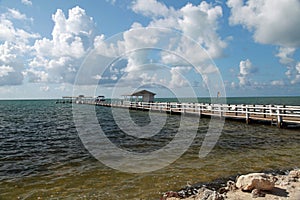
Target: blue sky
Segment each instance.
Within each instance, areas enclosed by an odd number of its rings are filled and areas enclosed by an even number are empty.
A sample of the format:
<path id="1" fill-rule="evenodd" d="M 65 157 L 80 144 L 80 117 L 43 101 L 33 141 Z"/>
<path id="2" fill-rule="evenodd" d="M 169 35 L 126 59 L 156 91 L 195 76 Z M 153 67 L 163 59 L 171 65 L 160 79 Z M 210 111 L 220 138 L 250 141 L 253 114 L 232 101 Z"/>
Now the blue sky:
<path id="1" fill-rule="evenodd" d="M 78 0 L 74 1 L 48 0 L 0 0 L 0 99 L 58 98 L 62 96 L 84 94 L 90 96 L 104 95 L 108 97 L 121 95 L 139 89 L 148 89 L 156 93 L 160 97 L 168 96 L 172 93 L 178 96 L 214 96 L 220 89 L 223 96 L 300 96 L 300 4 L 299 0 L 263 0 L 258 2 L 254 0 L 226 0 L 189 1 L 159 0 Z"/>

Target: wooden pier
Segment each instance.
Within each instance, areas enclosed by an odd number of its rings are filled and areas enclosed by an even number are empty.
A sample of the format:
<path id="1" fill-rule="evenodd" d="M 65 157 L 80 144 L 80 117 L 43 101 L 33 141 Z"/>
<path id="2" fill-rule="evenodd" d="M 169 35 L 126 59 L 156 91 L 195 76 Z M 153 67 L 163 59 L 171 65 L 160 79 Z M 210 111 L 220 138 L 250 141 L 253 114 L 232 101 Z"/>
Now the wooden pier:
<path id="1" fill-rule="evenodd" d="M 146 111 L 166 112 L 172 114 L 182 114 L 193 115 L 201 117 L 221 117 L 226 119 L 241 120 L 245 121 L 247 124 L 252 123 L 263 122 L 267 124 L 274 125 L 280 128 L 291 127 L 300 127 L 300 106 L 272 105 L 244 105 L 218 104 L 196 103 L 188 103 L 166 102 L 156 102 L 152 103 L 144 102 L 129 102 L 118 101 L 110 103 L 100 102 L 94 103 L 90 102 L 90 104 L 101 106 L 123 108 Z"/>

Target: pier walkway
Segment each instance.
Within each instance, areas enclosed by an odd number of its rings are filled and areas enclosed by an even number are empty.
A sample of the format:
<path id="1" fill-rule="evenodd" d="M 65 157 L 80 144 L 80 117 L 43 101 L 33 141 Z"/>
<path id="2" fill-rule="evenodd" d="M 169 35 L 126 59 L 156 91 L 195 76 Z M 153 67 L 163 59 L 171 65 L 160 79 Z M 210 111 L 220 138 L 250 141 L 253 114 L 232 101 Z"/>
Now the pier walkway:
<path id="1" fill-rule="evenodd" d="M 166 112 L 172 114 L 178 114 L 195 115 L 201 117 L 223 117 L 226 119 L 243 120 L 248 124 L 250 123 L 263 122 L 267 124 L 274 125 L 280 128 L 291 126 L 300 127 L 300 106 L 272 105 L 245 105 L 217 104 L 195 103 L 188 103 L 166 102 L 156 102 L 152 103 L 144 102 L 119 102 L 105 103 L 107 102 L 88 103 L 100 106 L 113 107 L 132 109 L 136 110 L 149 111 Z"/>

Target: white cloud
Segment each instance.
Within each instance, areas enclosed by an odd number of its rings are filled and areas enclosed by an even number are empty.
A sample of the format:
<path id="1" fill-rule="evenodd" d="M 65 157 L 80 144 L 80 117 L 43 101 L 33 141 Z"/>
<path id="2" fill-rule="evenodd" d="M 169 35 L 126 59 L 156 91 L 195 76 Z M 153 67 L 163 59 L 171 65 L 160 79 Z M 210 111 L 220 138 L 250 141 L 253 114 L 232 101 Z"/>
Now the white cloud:
<path id="1" fill-rule="evenodd" d="M 97 54 L 109 57 L 115 57 L 120 55 L 122 51 L 123 52 L 124 52 L 121 47 L 112 43 L 111 44 L 107 44 L 106 40 L 105 42 L 105 36 L 103 35 L 99 35 L 101 36 L 96 36 L 94 40 L 94 48 L 97 53 Z"/>
<path id="2" fill-rule="evenodd" d="M 32 4 L 33 3 L 29 0 L 21 0 L 21 1 L 24 5 L 28 5 L 31 6 Z"/>
<path id="3" fill-rule="evenodd" d="M 6 76 L 8 76 L 9 73 L 15 72 L 16 71 L 12 68 L 14 67 L 3 65 L 1 66 L 0 67 L 0 78 Z"/>
<path id="4" fill-rule="evenodd" d="M 20 28 L 16 28 L 12 20 L 20 20 L 24 21 L 29 19 L 25 15 L 14 9 L 8 9 L 8 12 L 4 13 L 0 15 L 0 41 L 7 41 L 15 43 L 15 44 L 20 46 L 28 43 L 30 39 L 35 39 L 40 37 L 40 35 L 35 33 L 30 33 Z"/>
<path id="5" fill-rule="evenodd" d="M 12 18 L 20 20 L 27 20 L 27 18 L 25 14 L 19 12 L 18 10 L 14 9 L 8 9 L 8 13 L 7 15 Z"/>
<path id="6" fill-rule="evenodd" d="M 285 84 L 283 80 L 273 80 L 275 81 L 271 81 L 271 85 L 274 86 L 284 86 Z"/>
<path id="7" fill-rule="evenodd" d="M 244 60 L 240 61 L 239 67 L 240 71 L 240 72 L 238 77 L 240 86 L 252 85 L 251 84 L 251 82 L 249 78 L 249 75 L 254 73 L 255 71 L 256 73 L 256 68 L 254 67 L 249 59 Z"/>
<path id="8" fill-rule="evenodd" d="M 297 62 L 294 67 L 292 67 L 288 68 L 288 71 L 286 72 L 287 76 L 291 79 L 291 84 L 296 84 L 300 83 L 300 62 Z"/>
<path id="9" fill-rule="evenodd" d="M 157 83 L 169 83 L 173 88 L 176 84 L 182 86 L 188 83 L 183 81 L 178 74 L 178 66 L 185 67 L 193 65 L 197 67 L 205 80 L 205 73 L 215 73 L 216 71 L 211 69 L 208 64 L 211 58 L 216 58 L 222 56 L 226 44 L 217 33 L 218 27 L 218 21 L 222 16 L 222 8 L 219 6 L 214 6 L 203 1 L 198 5 L 188 4 L 180 9 L 175 9 L 155 0 L 148 1 L 142 0 L 138 0 L 133 2 L 132 9 L 133 11 L 151 18 L 149 25 L 143 28 L 141 24 L 134 23 L 131 29 L 123 33 L 124 41 L 118 43 L 118 47 L 123 48 L 124 52 L 132 52 L 127 55 L 128 63 L 124 71 L 129 74 L 122 78 L 130 84 L 130 81 L 135 82 L 142 79 L 152 81 L 156 80 Z M 161 77 L 152 72 L 158 69 L 148 64 L 152 62 L 159 62 L 171 67 L 168 72 L 163 72 L 171 76 Z M 153 53 L 150 49 L 157 46 L 161 49 L 160 58 L 150 58 Z M 117 52 L 110 46 L 101 44 L 100 46 L 105 47 L 106 52 Z M 146 78 L 151 75 L 155 77 L 154 79 Z M 138 75 L 144 74 L 143 78 Z"/>
<path id="10" fill-rule="evenodd" d="M 294 53 L 296 52 L 296 48 L 286 47 L 280 47 L 278 50 L 278 54 L 276 54 L 277 58 L 278 56 L 280 60 L 279 61 L 286 66 L 287 70 L 285 74 L 290 81 L 291 84 L 295 84 L 300 83 L 300 62 L 294 59 Z"/>
<path id="11" fill-rule="evenodd" d="M 236 25 L 240 24 L 249 30 L 254 32 L 254 41 L 265 44 L 273 44 L 281 46 L 290 47 L 300 47 L 300 28 L 299 24 L 300 12 L 299 13 L 300 5 L 300 0 L 288 0 L 290 1 L 282 0 L 266 0 L 262 1 L 252 0 L 247 0 L 245 4 L 243 0 L 228 0 L 227 3 L 228 6 L 231 10 L 231 15 L 229 19 L 231 25 Z"/>
<path id="12" fill-rule="evenodd" d="M 111 3 L 113 5 L 115 5 L 116 1 L 117 0 L 106 0 L 106 2 Z"/>
<path id="13" fill-rule="evenodd" d="M 299 75 L 300 73 L 300 62 L 298 62 L 295 68 L 296 68 L 296 69 Z"/>
<path id="14" fill-rule="evenodd" d="M 0 86 L 7 85 L 19 85 L 23 83 L 24 75 L 23 76 L 24 65 L 24 61 L 25 55 L 30 54 L 31 48 L 29 44 L 29 40 L 38 38 L 39 34 L 34 33 L 30 33 L 21 28 L 15 27 L 15 20 L 19 20 L 22 22 L 29 20 L 25 15 L 14 9 L 8 9 L 8 12 L 2 13 L 0 16 L 0 64 L 1 68 L 0 77 Z"/>
<path id="15" fill-rule="evenodd" d="M 163 50 L 175 52 L 194 64 L 202 65 L 202 72 L 211 73 L 203 63 L 210 58 L 200 46 L 201 44 L 213 58 L 221 56 L 222 52 L 226 45 L 220 38 L 217 33 L 218 26 L 217 21 L 222 15 L 222 11 L 221 7 L 202 2 L 196 6 L 188 4 L 181 9 L 176 10 L 154 0 L 148 1 L 139 0 L 132 4 L 132 8 L 135 12 L 144 14 L 152 19 L 147 28 L 138 23 L 133 23 L 131 28 L 123 33 L 120 38 L 112 42 L 106 40 L 104 35 L 95 36 L 95 24 L 92 18 L 88 16 L 84 10 L 78 6 L 70 9 L 67 17 L 60 8 L 51 16 L 54 23 L 52 34 L 52 38 L 44 38 L 36 40 L 33 47 L 35 54 L 29 64 L 29 68 L 23 73 L 32 82 L 73 83 L 77 72 L 88 51 L 94 47 L 98 56 L 98 63 L 94 65 L 93 70 L 89 69 L 86 73 L 86 78 L 81 82 L 86 84 L 93 83 L 97 80 L 109 79 L 107 83 L 115 82 L 120 78 L 122 74 L 127 73 L 121 80 L 126 81 L 128 85 L 134 85 L 139 81 L 145 85 L 147 81 L 159 83 L 164 83 L 171 81 L 174 86 L 175 84 L 184 85 L 185 83 L 179 80 L 175 73 L 178 69 L 172 71 L 172 69 L 165 73 L 171 75 L 167 78 L 157 73 L 157 69 L 149 64 L 161 61 L 170 66 L 187 66 L 191 64 L 181 58 L 173 60 L 167 57 L 167 54 L 159 53 L 147 49 L 159 46 Z M 118 72 L 111 71 L 110 74 L 99 74 L 97 67 L 105 67 L 108 61 L 121 54 L 127 61 L 123 68 L 119 67 Z M 182 32 L 184 36 L 193 37 L 197 42 L 192 42 L 183 37 L 179 34 L 175 34 L 170 29 L 166 29 L 164 22 L 168 21 L 174 24 L 168 24 L 167 28 L 174 28 Z M 94 80 L 88 81 L 89 78 Z"/>
<path id="16" fill-rule="evenodd" d="M 52 15 L 52 19 L 54 23 L 51 39 L 45 38 L 35 41 L 34 48 L 35 52 L 35 56 L 29 64 L 30 68 L 26 73 L 30 78 L 30 81 L 35 82 L 42 82 L 47 81 L 57 83 L 73 83 L 76 73 L 80 66 L 82 61 L 88 52 L 93 46 L 95 35 L 94 37 L 95 24 L 92 18 L 88 16 L 82 8 L 76 6 L 68 11 L 68 17 L 65 16 L 62 10 L 58 9 L 55 14 Z"/>
<path id="17" fill-rule="evenodd" d="M 23 54 L 24 52 L 27 48 L 25 48 L 21 50 L 19 46 L 13 43 L 6 41 L 2 44 L 0 44 L 0 67 L 1 65 L 0 74 L 0 86 L 5 85 L 17 85 L 22 84 L 23 80 L 23 76 L 22 72 L 24 68 Z"/>
<path id="18" fill-rule="evenodd" d="M 176 10 L 171 7 L 169 8 L 165 5 L 155 0 L 148 1 L 144 0 L 139 0 L 134 3 L 132 7 L 134 12 L 140 13 L 144 15 L 152 18 L 152 21 L 150 22 L 148 27 L 159 27 L 166 28 L 175 29 L 179 31 L 184 35 L 191 38 L 205 49 L 206 49 L 210 57 L 214 58 L 222 56 L 224 47 L 226 49 L 226 42 L 221 39 L 217 33 L 218 27 L 218 21 L 222 16 L 222 8 L 219 6 L 213 6 L 212 4 L 208 4 L 206 1 L 202 1 L 199 5 L 193 5 L 189 3 L 180 9 Z"/>
<path id="19" fill-rule="evenodd" d="M 50 89 L 50 87 L 48 86 L 42 86 L 41 85 L 40 90 L 44 92 L 48 92 Z"/>
<path id="20" fill-rule="evenodd" d="M 239 66 L 240 68 L 240 73 L 241 75 L 246 76 L 256 71 L 255 70 L 255 69 L 252 64 L 250 60 L 248 59 L 244 60 L 246 61 L 241 61 Z"/>
<path id="21" fill-rule="evenodd" d="M 285 47 L 280 47 L 278 50 L 278 54 L 276 54 L 277 58 L 278 56 L 280 60 L 280 63 L 284 64 L 288 64 L 293 62 L 295 60 L 292 57 L 294 53 L 296 50 L 295 48 Z"/>
<path id="22" fill-rule="evenodd" d="M 213 58 L 220 57 L 224 48 L 226 47 L 226 43 L 220 39 L 217 33 L 218 26 L 217 23 L 218 19 L 222 16 L 222 9 L 219 5 L 214 7 L 203 0 L 198 6 L 193 6 L 192 4 L 188 4 L 180 10 L 182 14 L 182 19 L 179 19 L 179 25 L 184 34 L 192 38 L 206 49 L 209 55 Z"/>
<path id="23" fill-rule="evenodd" d="M 155 0 L 137 0 L 133 2 L 132 9 L 134 12 L 142 14 L 149 17 L 158 17 L 167 16 L 169 13 L 169 8 L 162 3 L 159 2 Z"/>
<path id="24" fill-rule="evenodd" d="M 171 80 L 169 84 L 169 87 L 172 88 L 185 87 L 189 85 L 189 81 L 186 76 L 186 75 L 191 69 L 191 67 L 180 67 L 179 66 L 171 68 L 170 73 L 171 71 Z"/>

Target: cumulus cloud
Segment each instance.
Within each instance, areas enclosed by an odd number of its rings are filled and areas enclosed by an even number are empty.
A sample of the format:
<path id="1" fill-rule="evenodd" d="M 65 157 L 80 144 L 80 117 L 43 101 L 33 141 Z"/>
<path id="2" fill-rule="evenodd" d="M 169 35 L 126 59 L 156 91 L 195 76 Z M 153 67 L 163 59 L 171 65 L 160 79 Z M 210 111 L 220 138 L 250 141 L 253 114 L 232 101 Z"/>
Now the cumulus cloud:
<path id="1" fill-rule="evenodd" d="M 271 81 L 271 85 L 274 86 L 284 86 L 285 84 L 283 80 L 273 80 L 275 81 Z"/>
<path id="2" fill-rule="evenodd" d="M 134 11 L 137 13 L 139 13 L 149 17 L 158 17 L 167 16 L 169 13 L 169 8 L 167 8 L 167 6 L 155 0 L 137 0 L 133 2 L 132 9 Z"/>
<path id="3" fill-rule="evenodd" d="M 178 67 L 175 67 L 170 70 L 171 74 L 171 80 L 169 84 L 169 86 L 170 88 L 185 87 L 189 85 L 189 81 L 186 77 L 186 75 L 191 69 L 191 67 L 182 67 L 176 66 Z"/>
<path id="4" fill-rule="evenodd" d="M 8 12 L 7 14 L 6 14 L 8 18 L 12 18 L 20 20 L 26 20 L 28 19 L 25 14 L 21 13 L 17 10 L 15 9 L 10 9 L 9 7 Z"/>
<path id="5" fill-rule="evenodd" d="M 33 3 L 29 0 L 21 0 L 21 2 L 25 5 L 31 6 L 32 4 Z"/>
<path id="6" fill-rule="evenodd" d="M 183 7 L 177 10 L 171 7 L 170 8 L 163 4 L 154 0 L 149 1 L 141 0 L 136 0 L 132 7 L 134 12 L 140 13 L 152 18 L 152 20 L 149 24 L 149 27 L 158 27 L 175 29 L 179 31 L 184 35 L 193 39 L 206 50 L 210 57 L 215 58 L 222 56 L 223 50 L 228 45 L 221 38 L 217 33 L 218 27 L 218 21 L 222 16 L 222 8 L 219 6 L 213 6 L 212 4 L 208 4 L 206 1 L 202 1 L 199 5 L 195 5 L 188 3 Z M 181 48 L 179 46 L 178 50 Z"/>
<path id="7" fill-rule="evenodd" d="M 231 10 L 229 21 L 231 25 L 241 25 L 253 33 L 254 40 L 259 43 L 275 45 L 279 46 L 277 50 L 278 52 L 275 56 L 279 58 L 280 63 L 286 66 L 287 70 L 285 74 L 290 81 L 291 84 L 295 84 L 299 82 L 300 76 L 297 69 L 297 60 L 295 60 L 294 55 L 300 45 L 300 24 L 298 19 L 300 18 L 300 0 L 289 0 L 291 1 L 279 0 L 275 1 L 271 0 L 259 1 L 253 0 L 249 0 L 245 2 L 242 0 L 228 0 L 227 5 Z M 279 85 L 283 82 L 274 81 L 271 85 Z"/>
<path id="8" fill-rule="evenodd" d="M 229 19 L 230 25 L 241 25 L 254 33 L 254 41 L 265 44 L 270 44 L 288 47 L 300 47 L 300 28 L 299 24 L 300 12 L 299 13 L 300 5 L 300 0 L 288 0 L 290 1 L 282 0 L 264 0 L 266 1 L 249 0 L 245 2 L 245 4 L 243 0 L 228 0 L 227 5 L 231 10 L 231 14 Z"/>
<path id="9" fill-rule="evenodd" d="M 295 60 L 292 57 L 294 53 L 296 50 L 295 48 L 285 47 L 280 47 L 278 50 L 278 54 L 275 55 L 280 59 L 280 63 L 284 64 L 288 64 L 293 62 Z"/>
<path id="10" fill-rule="evenodd" d="M 223 16 L 221 7 L 209 4 L 204 1 L 197 5 L 188 4 L 182 8 L 175 9 L 155 0 L 148 1 L 138 0 L 132 4 L 132 10 L 137 13 L 141 13 L 151 19 L 148 25 L 144 27 L 138 23 L 133 23 L 131 28 L 123 33 L 113 42 L 107 41 L 104 35 L 95 35 L 95 24 L 92 18 L 88 16 L 84 9 L 77 6 L 69 10 L 66 15 L 60 8 L 52 15 L 54 25 L 50 39 L 46 37 L 40 38 L 38 34 L 27 32 L 25 30 L 16 28 L 10 19 L 28 21 L 28 17 L 16 10 L 10 9 L 5 15 L 1 14 L 0 33 L 0 39 L 8 43 L 1 46 L 7 52 L 0 55 L 1 61 L 0 65 L 4 69 L 1 75 L 2 79 L 18 72 L 20 81 L 25 75 L 29 81 L 43 83 L 49 82 L 54 83 L 73 83 L 80 66 L 90 50 L 94 49 L 99 62 L 86 71 L 86 78 L 81 82 L 88 85 L 97 81 L 110 84 L 115 83 L 119 79 L 125 83 L 134 85 L 139 81 L 142 85 L 148 82 L 169 85 L 173 87 L 178 86 L 184 86 L 188 84 L 182 79 L 182 75 L 188 73 L 191 63 L 201 67 L 203 73 L 210 73 L 214 72 L 204 63 L 210 58 L 201 46 L 205 49 L 212 58 L 220 57 L 226 44 L 217 33 L 219 18 Z M 121 60 L 127 60 L 117 66 L 108 68 L 103 75 L 96 70 L 107 65 L 114 57 L 123 56 Z M 26 52 L 33 53 L 25 70 L 23 62 L 15 62 L 16 56 Z M 170 68 L 155 67 L 155 63 L 162 63 Z M 9 47 L 14 50 L 22 49 L 23 53 L 8 51 Z M 28 41 L 35 39 L 33 46 L 29 46 Z M 29 5 L 31 1 L 22 0 L 23 3 Z M 13 46 L 13 41 L 22 46 Z M 160 50 L 152 49 L 161 46 Z M 195 40 L 186 39 L 190 37 Z M 18 69 L 16 63 L 20 64 Z M 92 60 L 87 62 L 91 64 Z M 86 79 L 94 79 L 89 81 Z"/>
<path id="11" fill-rule="evenodd" d="M 250 75 L 256 72 L 256 68 L 253 65 L 249 59 L 244 60 L 240 61 L 239 67 L 240 71 L 240 72 L 238 77 L 240 86 L 244 86 L 251 85 L 251 83 L 249 79 L 249 75 Z"/>
<path id="12" fill-rule="evenodd" d="M 14 9 L 8 9 L 8 12 L 6 12 L 0 15 L 0 41 L 6 41 L 15 43 L 17 45 L 19 44 L 20 46 L 28 43 L 30 39 L 35 39 L 40 37 L 40 35 L 36 33 L 30 33 L 20 28 L 16 28 L 12 20 L 19 20 L 23 21 L 30 20 L 30 19 L 26 17 L 27 16 Z"/>
<path id="13" fill-rule="evenodd" d="M 150 70 L 158 70 L 148 64 L 152 62 L 159 62 L 170 67 L 169 71 L 164 73 L 168 74 L 170 79 L 158 76 L 159 72 L 152 74 L 156 79 L 156 83 L 169 83 L 173 88 L 176 84 L 181 86 L 186 85 L 185 81 L 179 80 L 180 77 L 178 72 L 180 71 L 181 75 L 187 72 L 181 67 L 188 67 L 192 65 L 197 66 L 204 79 L 209 76 L 204 75 L 207 73 L 216 73 L 216 70 L 210 70 L 209 63 L 210 59 L 219 57 L 223 55 L 223 51 L 227 44 L 221 38 L 217 33 L 218 27 L 218 21 L 222 16 L 222 8 L 203 1 L 198 5 L 194 5 L 189 3 L 180 9 L 175 9 L 155 0 L 148 1 L 142 0 L 135 0 L 132 5 L 132 10 L 137 13 L 141 14 L 152 19 L 146 27 L 138 23 L 134 23 L 131 29 L 124 32 L 123 36 L 124 40 L 119 45 L 121 44 L 125 52 L 131 52 L 127 57 L 128 63 L 125 69 L 127 81 L 131 78 L 136 80 L 142 78 L 136 73 L 143 74 L 151 74 Z M 157 46 L 161 49 L 160 54 L 153 57 L 154 53 L 147 50 Z"/>
<path id="14" fill-rule="evenodd" d="M 22 25 L 25 21 L 31 20 L 24 14 L 15 9 L 7 9 L 7 12 L 2 13 L 0 16 L 0 67 L 1 65 L 0 85 L 19 85 L 23 83 L 24 76 L 23 71 L 24 69 L 25 57 L 31 53 L 31 47 L 29 43 L 30 41 L 40 37 L 39 34 L 33 33 L 28 32 L 23 29 L 16 26 L 16 21 L 19 21 L 18 26 Z"/>
<path id="15" fill-rule="evenodd" d="M 0 78 L 6 76 L 8 76 L 8 74 L 15 71 L 13 67 L 4 65 L 3 65 L 1 66 L 0 67 Z"/>
<path id="16" fill-rule="evenodd" d="M 297 62 L 294 67 L 289 67 L 287 73 L 286 71 L 287 76 L 291 79 L 291 84 L 296 84 L 300 83 L 300 62 Z"/>
<path id="17" fill-rule="evenodd" d="M 58 9 L 55 14 L 52 15 L 52 19 L 54 23 L 54 26 L 51 39 L 43 38 L 35 41 L 34 48 L 35 52 L 35 56 L 29 64 L 30 68 L 26 72 L 32 82 L 41 82 L 46 81 L 58 83 L 73 83 L 76 73 L 79 68 L 82 61 L 88 51 L 92 48 L 94 40 L 94 34 L 95 24 L 92 18 L 88 16 L 82 8 L 76 6 L 68 11 L 68 17 L 65 16 L 62 10 Z"/>
<path id="18" fill-rule="evenodd" d="M 24 65 L 21 58 L 20 53 L 21 53 L 14 45 L 7 42 L 4 42 L 6 43 L 0 45 L 0 86 L 5 85 L 17 85 L 22 84 L 23 79 L 23 75 L 22 73 Z"/>

